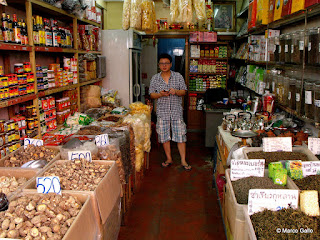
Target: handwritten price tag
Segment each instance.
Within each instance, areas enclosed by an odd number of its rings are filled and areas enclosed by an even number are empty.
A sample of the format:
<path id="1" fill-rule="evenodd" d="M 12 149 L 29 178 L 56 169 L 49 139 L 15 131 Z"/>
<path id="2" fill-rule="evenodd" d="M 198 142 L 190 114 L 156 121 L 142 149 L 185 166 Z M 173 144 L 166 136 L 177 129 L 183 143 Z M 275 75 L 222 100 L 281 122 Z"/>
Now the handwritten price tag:
<path id="1" fill-rule="evenodd" d="M 313 138 L 309 137 L 308 140 L 308 148 L 312 153 L 316 155 L 320 154 L 320 138 Z"/>
<path id="2" fill-rule="evenodd" d="M 37 192 L 39 193 L 43 193 L 47 194 L 48 193 L 52 193 L 61 194 L 61 190 L 60 181 L 59 177 L 55 176 L 51 176 L 49 177 L 37 177 L 36 181 L 37 185 Z"/>
<path id="3" fill-rule="evenodd" d="M 252 159 L 248 160 L 244 159 L 234 160 L 235 159 L 231 160 L 231 168 L 230 172 L 231 176 L 231 181 L 235 181 L 239 179 L 251 176 L 262 177 L 264 176 L 265 164 L 265 159 Z"/>
<path id="4" fill-rule="evenodd" d="M 100 135 L 97 135 L 95 138 L 96 145 L 99 146 L 97 147 L 109 145 L 109 139 L 108 134 L 104 134 Z"/>
<path id="5" fill-rule="evenodd" d="M 281 151 L 292 152 L 292 138 L 290 137 L 269 137 L 267 138 L 263 138 L 263 151 L 266 152 L 274 152 Z"/>
<path id="6" fill-rule="evenodd" d="M 91 162 L 92 160 L 92 156 L 90 151 L 69 151 L 68 154 L 68 159 L 70 160 L 81 159 L 85 159 Z"/>
<path id="7" fill-rule="evenodd" d="M 43 146 L 43 140 L 38 139 L 26 138 L 24 140 L 24 148 L 27 148 L 28 145 Z"/>

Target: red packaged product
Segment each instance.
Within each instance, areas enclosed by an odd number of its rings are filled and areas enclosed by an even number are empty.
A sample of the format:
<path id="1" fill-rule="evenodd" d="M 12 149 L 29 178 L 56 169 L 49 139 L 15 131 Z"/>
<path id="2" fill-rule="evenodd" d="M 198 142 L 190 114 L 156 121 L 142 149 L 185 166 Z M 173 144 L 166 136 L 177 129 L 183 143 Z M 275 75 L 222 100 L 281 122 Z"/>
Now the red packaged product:
<path id="1" fill-rule="evenodd" d="M 285 0 L 283 3 L 281 17 L 283 17 L 291 14 L 291 12 L 292 0 Z"/>
<path id="2" fill-rule="evenodd" d="M 42 98 L 41 102 L 42 106 L 43 111 L 44 110 L 48 110 L 49 108 L 49 103 L 47 98 Z"/>
<path id="3" fill-rule="evenodd" d="M 51 109 L 55 107 L 55 98 L 53 97 L 49 97 L 49 101 L 48 105 L 49 109 Z"/>
<path id="4" fill-rule="evenodd" d="M 318 3 L 320 3 L 320 0 L 305 0 L 305 8 L 309 7 Z"/>
<path id="5" fill-rule="evenodd" d="M 273 22 L 274 18 L 275 1 L 276 0 L 269 0 L 269 6 L 268 19 L 268 23 L 269 23 Z"/>
<path id="6" fill-rule="evenodd" d="M 248 18 L 248 30 L 249 30 L 255 27 L 256 25 L 257 8 L 257 0 L 251 0 L 249 1 Z"/>

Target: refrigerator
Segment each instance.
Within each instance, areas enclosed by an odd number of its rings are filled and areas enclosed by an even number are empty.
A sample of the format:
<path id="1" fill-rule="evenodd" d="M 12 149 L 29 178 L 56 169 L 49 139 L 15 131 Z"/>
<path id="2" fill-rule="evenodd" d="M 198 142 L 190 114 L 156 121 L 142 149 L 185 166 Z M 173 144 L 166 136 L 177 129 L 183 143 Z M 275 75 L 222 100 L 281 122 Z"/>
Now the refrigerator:
<path id="1" fill-rule="evenodd" d="M 102 37 L 103 43 L 102 52 L 104 56 L 106 56 L 106 80 L 103 86 L 104 88 L 117 90 L 123 106 L 128 107 L 131 102 L 141 101 L 141 82 L 142 78 L 141 69 L 141 34 L 131 29 L 126 31 L 122 30 L 102 30 Z"/>

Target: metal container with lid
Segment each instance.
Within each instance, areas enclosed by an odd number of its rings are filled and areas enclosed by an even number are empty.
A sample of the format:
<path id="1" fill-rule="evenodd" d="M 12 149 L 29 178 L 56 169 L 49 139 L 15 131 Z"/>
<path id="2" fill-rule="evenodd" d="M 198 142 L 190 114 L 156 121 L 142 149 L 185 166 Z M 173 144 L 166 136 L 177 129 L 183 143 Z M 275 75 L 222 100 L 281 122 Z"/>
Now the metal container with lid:
<path id="1" fill-rule="evenodd" d="M 293 110 L 297 109 L 296 108 L 296 97 L 295 99 L 296 93 L 296 82 L 297 80 L 295 78 L 291 77 L 289 77 L 289 82 L 288 99 L 288 107 Z"/>

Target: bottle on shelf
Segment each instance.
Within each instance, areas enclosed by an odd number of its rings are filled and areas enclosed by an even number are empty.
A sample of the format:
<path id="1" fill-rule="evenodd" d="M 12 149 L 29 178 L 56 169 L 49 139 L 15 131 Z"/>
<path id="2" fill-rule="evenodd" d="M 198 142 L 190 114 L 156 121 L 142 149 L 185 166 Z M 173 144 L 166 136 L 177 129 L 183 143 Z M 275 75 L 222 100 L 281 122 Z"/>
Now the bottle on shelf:
<path id="1" fill-rule="evenodd" d="M 1 17 L 2 25 L 3 40 L 5 43 L 9 43 L 9 36 L 10 32 L 8 26 L 8 22 L 7 18 L 6 13 L 2 13 L 2 19 Z"/>
<path id="2" fill-rule="evenodd" d="M 61 27 L 58 27 L 57 25 L 57 36 L 58 46 L 61 47 L 62 46 L 61 39 Z"/>
<path id="3" fill-rule="evenodd" d="M 16 14 L 13 14 L 13 24 L 12 24 L 14 35 L 14 42 L 18 44 L 21 44 L 21 26 L 19 26 L 17 19 Z"/>
<path id="4" fill-rule="evenodd" d="M 59 47 L 58 31 L 59 33 L 57 26 L 57 21 L 56 21 L 52 19 L 51 22 L 52 28 L 52 32 L 53 46 L 55 47 Z"/>
<path id="5" fill-rule="evenodd" d="M 14 37 L 12 25 L 12 19 L 11 21 L 10 16 L 8 13 L 7 17 L 8 27 L 8 32 L 9 30 L 8 34 L 9 38 L 9 42 L 12 42 L 10 43 L 14 42 Z"/>
<path id="6" fill-rule="evenodd" d="M 29 44 L 28 39 L 28 34 L 26 25 L 24 21 L 22 19 L 22 25 L 21 30 L 22 34 L 21 35 L 21 40 L 23 45 L 27 45 Z"/>
<path id="7" fill-rule="evenodd" d="M 37 25 L 37 21 L 36 18 L 33 18 L 33 37 L 34 45 L 38 46 L 39 44 L 39 33 Z"/>
<path id="8" fill-rule="evenodd" d="M 53 46 L 53 34 L 50 27 L 49 19 L 44 19 L 45 31 L 45 45 L 48 46 Z"/>
<path id="9" fill-rule="evenodd" d="M 46 46 L 45 33 L 43 22 L 42 17 L 39 17 L 39 36 L 40 46 Z"/>

